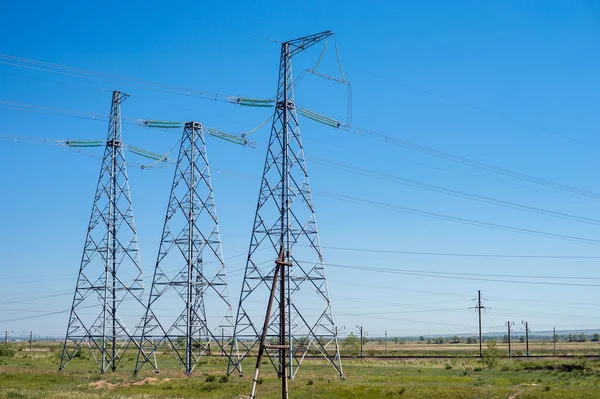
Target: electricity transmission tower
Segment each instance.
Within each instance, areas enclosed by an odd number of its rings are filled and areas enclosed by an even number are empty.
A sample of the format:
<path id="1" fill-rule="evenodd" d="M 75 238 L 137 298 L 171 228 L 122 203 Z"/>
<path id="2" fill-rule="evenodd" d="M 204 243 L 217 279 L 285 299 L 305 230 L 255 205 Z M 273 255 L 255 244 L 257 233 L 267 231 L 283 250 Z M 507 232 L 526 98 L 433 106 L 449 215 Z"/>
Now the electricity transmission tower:
<path id="1" fill-rule="evenodd" d="M 159 371 L 155 355 L 157 349 L 163 343 L 169 346 L 187 375 L 191 373 L 202 355 L 210 351 L 210 343 L 217 344 L 219 354 L 231 343 L 222 341 L 227 336 L 228 342 L 233 332 L 233 321 L 226 280 L 226 276 L 209 167 L 202 126 L 197 122 L 187 122 L 184 126 L 179 152 L 148 304 L 142 323 L 142 334 L 135 369 L 136 374 L 145 363 L 150 363 L 155 371 Z"/>
<path id="2" fill-rule="evenodd" d="M 99 364 L 101 373 L 109 369 L 115 371 L 123 353 L 134 339 L 123 320 L 119 317 L 118 312 L 140 314 L 145 307 L 141 297 L 143 293 L 143 279 L 125 161 L 123 149 L 120 106 L 128 95 L 114 90 L 112 97 L 108 135 L 85 243 L 60 363 L 59 370 L 62 370 L 71 359 L 79 355 L 83 345 L 87 344 L 93 356 Z"/>
<path id="3" fill-rule="evenodd" d="M 327 31 L 282 43 L 276 104 L 245 272 L 236 319 L 233 345 L 231 351 L 240 350 L 240 357 L 229 356 L 228 374 L 238 367 L 243 358 L 258 344 L 259 357 L 254 378 L 256 383 L 261 355 L 266 354 L 282 381 L 282 389 L 286 391 L 286 378 L 293 378 L 302 362 L 309 351 L 326 357 L 342 379 L 343 375 L 335 326 L 332 314 L 314 210 L 294 100 L 291 59 L 296 55 L 330 36 L 332 32 Z"/>

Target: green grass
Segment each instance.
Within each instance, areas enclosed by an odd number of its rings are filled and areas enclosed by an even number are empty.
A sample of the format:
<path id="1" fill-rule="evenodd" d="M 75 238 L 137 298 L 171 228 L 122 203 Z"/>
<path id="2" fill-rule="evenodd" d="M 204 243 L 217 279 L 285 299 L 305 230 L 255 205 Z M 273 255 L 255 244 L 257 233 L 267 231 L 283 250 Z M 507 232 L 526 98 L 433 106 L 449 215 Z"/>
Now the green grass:
<path id="1" fill-rule="evenodd" d="M 600 362 L 581 359 L 559 360 L 500 360 L 493 369 L 488 370 L 477 359 L 463 358 L 432 360 L 422 359 L 400 360 L 378 359 L 350 359 L 344 361 L 345 382 L 339 379 L 331 366 L 323 360 L 308 360 L 302 366 L 295 380 L 290 382 L 290 398 L 349 398 L 505 399 L 515 395 L 514 399 L 553 398 L 583 399 L 600 398 Z M 130 398 L 135 399 L 174 398 L 245 398 L 249 392 L 254 359 L 249 359 L 243 366 L 246 376 L 240 378 L 235 374 L 225 379 L 226 359 L 216 356 L 203 358 L 191 377 L 185 377 L 171 355 L 161 354 L 159 361 L 161 372 L 156 374 L 149 368 L 143 368 L 137 377 L 132 375 L 135 357 L 133 353 L 126 354 L 116 373 L 100 374 L 93 360 L 84 358 L 72 360 L 63 372 L 58 372 L 58 352 L 39 352 L 17 351 L 13 358 L 0 358 L 0 398 L 55 399 L 61 398 L 70 399 Z M 270 364 L 265 364 L 262 369 L 262 382 L 258 388 L 259 398 L 280 398 L 280 380 L 276 377 Z"/>

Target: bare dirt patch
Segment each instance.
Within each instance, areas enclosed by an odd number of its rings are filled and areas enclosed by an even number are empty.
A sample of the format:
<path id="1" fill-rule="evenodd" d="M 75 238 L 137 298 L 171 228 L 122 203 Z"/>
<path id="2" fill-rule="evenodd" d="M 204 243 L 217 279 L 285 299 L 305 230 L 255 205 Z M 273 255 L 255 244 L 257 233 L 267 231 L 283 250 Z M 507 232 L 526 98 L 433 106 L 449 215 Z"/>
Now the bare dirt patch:
<path id="1" fill-rule="evenodd" d="M 158 380 L 158 378 L 151 377 L 147 377 L 139 381 L 122 383 L 120 384 L 114 384 L 107 381 L 103 380 L 96 381 L 89 384 L 90 387 L 96 389 L 106 389 L 111 390 L 111 389 L 142 385 L 156 383 Z M 161 383 L 169 381 L 169 378 L 160 380 Z"/>

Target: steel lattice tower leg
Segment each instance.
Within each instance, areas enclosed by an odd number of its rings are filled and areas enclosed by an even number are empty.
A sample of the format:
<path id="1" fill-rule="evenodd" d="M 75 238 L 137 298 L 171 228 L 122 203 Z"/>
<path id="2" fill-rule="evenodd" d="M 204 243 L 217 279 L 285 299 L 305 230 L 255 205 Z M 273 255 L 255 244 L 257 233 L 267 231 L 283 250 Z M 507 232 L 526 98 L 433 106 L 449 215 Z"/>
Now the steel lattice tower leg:
<path id="1" fill-rule="evenodd" d="M 169 201 L 147 309 L 142 322 L 142 335 L 135 370 L 136 374 L 145 363 L 151 363 L 155 371 L 159 371 L 155 356 L 156 349 L 164 342 L 170 347 L 187 375 L 191 373 L 202 355 L 210 351 L 210 344 L 215 343 L 222 353 L 226 353 L 225 347 L 229 347 L 233 329 L 232 309 L 229 298 L 219 231 L 203 131 L 200 122 L 187 122 L 184 128 Z M 227 342 L 221 342 L 222 337 L 227 337 Z"/>
<path id="2" fill-rule="evenodd" d="M 296 111 L 294 102 L 291 57 L 329 36 L 330 31 L 282 43 L 276 105 L 264 169 L 235 326 L 233 349 L 241 350 L 238 359 L 231 355 L 228 373 L 239 367 L 242 360 L 258 342 L 259 352 L 267 355 L 280 376 L 294 377 L 305 356 L 310 352 L 324 355 L 343 379 L 343 374 L 336 331 L 331 309 L 313 205 Z M 265 321 L 265 307 L 269 310 Z M 263 335 L 263 321 L 267 331 Z M 267 341 L 278 343 L 267 346 Z"/>
<path id="3" fill-rule="evenodd" d="M 102 373 L 109 369 L 115 371 L 123 353 L 134 339 L 123 321 L 118 315 L 117 310 L 134 313 L 144 312 L 145 305 L 141 298 L 143 293 L 143 279 L 125 161 L 122 141 L 121 118 L 120 108 L 121 102 L 130 96 L 114 90 L 112 100 L 107 141 L 92 210 L 61 358 L 59 370 L 62 370 L 71 359 L 80 355 L 82 345 L 87 344 L 93 356 L 98 362 Z"/>

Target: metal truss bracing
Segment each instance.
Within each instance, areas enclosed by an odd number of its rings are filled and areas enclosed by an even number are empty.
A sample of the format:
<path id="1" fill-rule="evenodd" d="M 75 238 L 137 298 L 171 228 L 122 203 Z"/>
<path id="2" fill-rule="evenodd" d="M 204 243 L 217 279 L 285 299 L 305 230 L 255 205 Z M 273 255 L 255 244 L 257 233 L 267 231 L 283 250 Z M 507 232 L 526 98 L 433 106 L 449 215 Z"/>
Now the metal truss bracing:
<path id="1" fill-rule="evenodd" d="M 240 367 L 241 360 L 252 351 L 266 354 L 279 376 L 294 378 L 300 365 L 308 354 L 320 354 L 327 358 L 343 379 L 343 374 L 336 331 L 332 314 L 314 210 L 294 100 L 291 57 L 329 36 L 332 32 L 325 32 L 291 41 L 282 43 L 276 105 L 244 277 L 235 325 L 234 344 L 228 370 L 228 374 Z M 266 309 L 271 308 L 269 300 L 273 306 L 267 317 L 265 341 L 261 343 Z M 273 279 L 282 264 L 281 273 L 278 279 Z M 239 350 L 240 356 L 233 356 L 234 350 Z"/>
<path id="2" fill-rule="evenodd" d="M 84 346 L 88 347 L 103 373 L 109 369 L 115 371 L 124 352 L 134 340 L 133 335 L 125 324 L 130 321 L 121 319 L 118 314 L 142 314 L 145 308 L 145 303 L 142 299 L 143 291 L 143 278 L 139 255 L 138 244 L 123 148 L 120 110 L 121 102 L 129 96 L 114 90 L 112 97 L 108 135 L 76 286 L 60 363 L 59 370 L 63 369 L 70 360 L 81 355 Z"/>
<path id="3" fill-rule="evenodd" d="M 223 356 L 230 356 L 224 348 L 229 347 L 233 331 L 232 309 L 229 298 L 216 211 L 202 126 L 197 122 L 187 122 L 184 128 L 169 201 L 147 309 L 142 322 L 142 333 L 135 370 L 136 374 L 147 363 L 151 364 L 155 371 L 159 371 L 155 354 L 160 346 L 165 345 L 173 351 L 177 360 L 187 375 L 191 373 L 202 356 L 211 351 L 211 343 Z"/>

